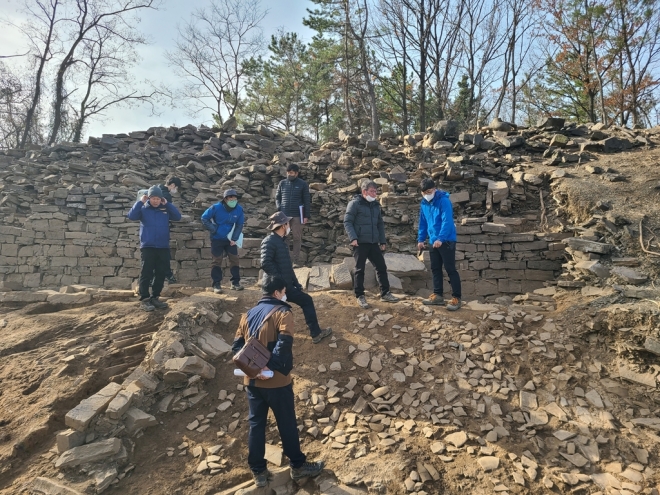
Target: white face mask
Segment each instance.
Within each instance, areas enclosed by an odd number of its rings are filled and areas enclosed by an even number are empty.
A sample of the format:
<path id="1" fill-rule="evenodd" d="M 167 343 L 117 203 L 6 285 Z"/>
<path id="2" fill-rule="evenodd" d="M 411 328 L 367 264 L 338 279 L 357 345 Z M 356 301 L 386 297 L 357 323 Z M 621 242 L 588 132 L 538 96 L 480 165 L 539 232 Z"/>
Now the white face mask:
<path id="1" fill-rule="evenodd" d="M 368 202 L 372 202 L 376 201 L 377 198 L 375 197 L 371 197 L 373 196 L 366 195 L 365 197 Z"/>
<path id="2" fill-rule="evenodd" d="M 429 202 L 434 198 L 434 194 L 430 194 L 426 195 L 423 195 L 423 198 Z"/>
<path id="3" fill-rule="evenodd" d="M 171 193 L 177 193 L 178 190 L 177 187 L 173 187 L 171 190 Z"/>
<path id="4" fill-rule="evenodd" d="M 287 301 L 287 297 L 285 293 L 281 298 L 280 301 L 285 302 Z"/>
<path id="5" fill-rule="evenodd" d="M 285 235 L 289 235 L 289 234 L 291 230 L 291 228 L 287 225 L 285 233 Z"/>

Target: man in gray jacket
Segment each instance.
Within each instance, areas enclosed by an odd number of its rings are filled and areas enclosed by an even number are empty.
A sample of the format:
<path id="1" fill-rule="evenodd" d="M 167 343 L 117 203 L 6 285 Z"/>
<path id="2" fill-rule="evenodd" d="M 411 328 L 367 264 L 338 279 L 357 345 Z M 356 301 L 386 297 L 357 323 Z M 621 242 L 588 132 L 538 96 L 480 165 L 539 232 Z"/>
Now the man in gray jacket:
<path id="1" fill-rule="evenodd" d="M 298 264 L 302 241 L 302 226 L 308 222 L 311 217 L 311 203 L 309 187 L 305 181 L 298 177 L 299 173 L 299 165 L 290 163 L 287 167 L 287 179 L 282 180 L 278 185 L 276 196 L 276 204 L 277 210 L 282 212 L 291 218 L 290 225 L 293 242 L 293 249 L 291 253 L 291 257 L 294 264 Z"/>
<path id="2" fill-rule="evenodd" d="M 387 268 L 383 254 L 386 244 L 384 225 L 380 205 L 377 201 L 377 184 L 372 181 L 364 181 L 361 187 L 361 195 L 356 195 L 354 199 L 349 202 L 344 219 L 344 225 L 352 247 L 355 265 L 354 289 L 358 305 L 365 309 L 369 307 L 364 294 L 364 279 L 365 267 L 367 259 L 372 263 L 375 269 L 380 289 L 381 301 L 390 302 L 396 302 L 400 300 L 391 294 L 387 272 Z"/>

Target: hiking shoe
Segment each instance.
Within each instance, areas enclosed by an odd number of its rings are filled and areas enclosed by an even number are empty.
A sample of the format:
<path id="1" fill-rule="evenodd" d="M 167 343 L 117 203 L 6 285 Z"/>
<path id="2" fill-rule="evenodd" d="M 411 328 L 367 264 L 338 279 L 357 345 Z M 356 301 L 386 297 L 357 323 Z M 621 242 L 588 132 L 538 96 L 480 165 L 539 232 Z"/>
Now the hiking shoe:
<path id="1" fill-rule="evenodd" d="M 453 297 L 447 305 L 446 308 L 449 311 L 455 311 L 461 308 L 461 301 L 459 298 Z"/>
<path id="2" fill-rule="evenodd" d="M 215 294 L 219 294 L 223 292 L 221 287 L 220 283 L 215 283 L 217 284 L 213 284 L 213 290 Z"/>
<path id="3" fill-rule="evenodd" d="M 140 300 L 139 308 L 146 312 L 151 312 L 155 310 L 156 309 L 154 305 L 152 304 L 151 299 L 145 299 L 141 301 Z"/>
<path id="4" fill-rule="evenodd" d="M 321 340 L 331 335 L 332 333 L 332 328 L 328 327 L 329 328 L 324 329 L 316 336 L 312 338 L 312 343 L 317 344 L 321 342 Z"/>
<path id="5" fill-rule="evenodd" d="M 166 279 L 169 284 L 176 284 L 177 282 L 177 281 L 174 275 L 172 275 L 166 278 Z"/>
<path id="6" fill-rule="evenodd" d="M 357 297 L 357 302 L 360 307 L 364 309 L 367 309 L 371 306 L 367 303 L 366 298 L 364 295 Z"/>
<path id="7" fill-rule="evenodd" d="M 322 473 L 325 465 L 323 461 L 319 461 L 317 462 L 306 462 L 301 466 L 297 468 L 291 468 L 291 477 L 293 480 L 297 480 L 308 477 L 315 477 Z"/>
<path id="8" fill-rule="evenodd" d="M 152 297 L 150 300 L 151 305 L 155 308 L 158 309 L 166 309 L 169 307 L 167 303 L 162 302 L 157 298 L 159 297 Z"/>
<path id="9" fill-rule="evenodd" d="M 267 469 L 257 474 L 253 473 L 254 482 L 256 487 L 265 487 L 272 478 L 272 473 Z"/>
<path id="10" fill-rule="evenodd" d="M 398 302 L 401 300 L 400 299 L 394 296 L 391 292 L 387 292 L 387 293 L 381 296 L 380 300 L 384 302 Z"/>
<path id="11" fill-rule="evenodd" d="M 429 298 L 422 301 L 423 305 L 443 305 L 444 303 L 442 296 L 437 294 L 433 293 Z"/>
<path id="12" fill-rule="evenodd" d="M 239 284 L 241 283 L 232 283 L 231 286 L 231 290 L 241 291 L 244 290 L 244 287 Z"/>

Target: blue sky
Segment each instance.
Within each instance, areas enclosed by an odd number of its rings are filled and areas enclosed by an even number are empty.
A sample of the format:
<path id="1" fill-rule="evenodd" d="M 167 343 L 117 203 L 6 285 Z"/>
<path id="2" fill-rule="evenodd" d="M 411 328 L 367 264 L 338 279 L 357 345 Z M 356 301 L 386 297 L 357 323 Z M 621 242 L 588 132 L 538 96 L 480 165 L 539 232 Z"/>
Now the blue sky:
<path id="1" fill-rule="evenodd" d="M 134 71 L 136 80 L 150 79 L 156 81 L 165 81 L 170 84 L 175 81 L 172 70 L 167 64 L 164 56 L 165 51 L 172 48 L 176 32 L 177 24 L 187 20 L 193 11 L 208 4 L 207 0 L 162 0 L 162 9 L 142 14 L 141 30 L 150 40 L 152 44 L 140 48 L 139 52 L 142 60 Z M 202 116 L 196 118 L 190 117 L 184 108 L 160 108 L 160 116 L 151 116 L 149 107 L 123 108 L 109 111 L 104 122 L 94 122 L 89 126 L 86 135 L 99 136 L 104 133 L 117 133 L 144 130 L 151 126 L 168 125 L 182 126 L 191 123 L 196 125 L 201 123 Z M 312 31 L 302 25 L 302 21 L 306 14 L 306 8 L 313 8 L 314 4 L 308 0 L 261 0 L 262 6 L 269 11 L 263 22 L 264 35 L 267 39 L 280 28 L 298 33 L 304 41 L 310 41 L 313 35 Z M 4 55 L 24 52 L 24 41 L 19 33 L 3 24 L 0 30 L 0 52 Z M 18 23 L 21 19 L 20 10 L 23 0 L 0 0 L 0 17 Z"/>

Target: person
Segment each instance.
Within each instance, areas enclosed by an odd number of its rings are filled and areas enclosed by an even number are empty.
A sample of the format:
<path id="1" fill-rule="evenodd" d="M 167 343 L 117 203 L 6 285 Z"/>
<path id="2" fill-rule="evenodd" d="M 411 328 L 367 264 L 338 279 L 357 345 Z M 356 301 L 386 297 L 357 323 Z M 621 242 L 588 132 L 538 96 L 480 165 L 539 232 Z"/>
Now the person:
<path id="1" fill-rule="evenodd" d="M 173 176 L 167 180 L 165 185 L 159 183 L 158 187 L 160 188 L 164 198 L 170 203 L 173 203 L 172 196 L 171 194 L 177 192 L 181 189 L 182 185 L 181 180 L 177 177 Z M 168 283 L 173 284 L 177 282 L 175 277 L 171 268 L 171 258 L 168 262 L 168 272 L 165 278 Z"/>
<path id="2" fill-rule="evenodd" d="M 161 189 L 153 185 L 140 200 L 136 202 L 127 215 L 129 220 L 140 221 L 140 227 L 141 271 L 139 281 L 140 309 L 149 312 L 157 308 L 164 309 L 169 306 L 165 303 L 158 300 L 163 288 L 165 276 L 169 268 L 170 252 L 170 235 L 169 224 L 170 220 L 177 221 L 181 219 L 181 214 L 175 206 L 164 198 Z M 153 278 L 152 293 L 150 296 L 150 286 Z"/>
<path id="3" fill-rule="evenodd" d="M 273 371 L 272 378 L 265 378 L 263 374 L 259 374 L 256 379 L 244 378 L 249 406 L 248 463 L 258 488 L 266 485 L 271 476 L 265 458 L 266 429 L 269 408 L 273 411 L 282 443 L 283 452 L 289 458 L 291 478 L 295 480 L 319 475 L 324 470 L 324 461 L 307 462 L 305 454 L 301 450 L 295 410 L 291 372 L 293 367 L 292 347 L 294 338 L 294 320 L 291 307 L 287 302 L 287 283 L 280 277 L 266 276 L 263 281 L 262 290 L 263 296 L 255 306 L 242 315 L 232 346 L 233 355 L 238 353 L 250 337 L 256 338 L 272 353 L 264 371 Z"/>
<path id="4" fill-rule="evenodd" d="M 443 278 L 442 269 L 443 265 L 448 275 L 452 291 L 452 298 L 446 306 L 449 311 L 457 311 L 461 306 L 461 280 L 455 265 L 456 247 L 456 229 L 453 217 L 453 209 L 447 192 L 436 189 L 435 183 L 430 177 L 421 181 L 422 199 L 420 209 L 418 235 L 418 249 L 423 251 L 427 238 L 430 245 L 430 257 L 433 282 L 433 294 L 422 303 L 426 305 L 444 305 L 443 292 Z"/>
<path id="5" fill-rule="evenodd" d="M 276 196 L 276 204 L 277 210 L 282 212 L 291 218 L 290 225 L 293 244 L 291 255 L 294 264 L 298 264 L 301 250 L 302 238 L 302 225 L 306 225 L 311 217 L 311 201 L 308 183 L 299 177 L 299 165 L 290 163 L 287 167 L 287 179 L 282 180 L 278 185 Z"/>
<path id="6" fill-rule="evenodd" d="M 211 242 L 212 266 L 211 272 L 212 286 L 215 293 L 222 293 L 221 283 L 223 277 L 222 268 L 222 262 L 225 255 L 229 258 L 232 290 L 244 290 L 240 283 L 240 273 L 237 241 L 241 235 L 244 223 L 244 214 L 243 209 L 238 203 L 238 192 L 232 188 L 224 191 L 222 200 L 208 208 L 200 217 L 204 227 L 211 232 Z M 231 232 L 231 238 L 228 237 Z"/>
<path id="7" fill-rule="evenodd" d="M 364 286 L 365 267 L 367 259 L 372 263 L 375 269 L 380 290 L 381 301 L 390 302 L 399 302 L 398 298 L 391 294 L 386 264 L 383 253 L 386 247 L 386 240 L 383 220 L 380 205 L 377 200 L 377 184 L 372 181 L 363 181 L 361 188 L 361 193 L 348 203 L 344 219 L 344 226 L 349 239 L 355 261 L 354 290 L 358 305 L 365 309 L 370 307 L 366 300 Z"/>
<path id="8" fill-rule="evenodd" d="M 290 233 L 290 218 L 281 211 L 269 216 L 270 224 L 268 228 L 272 232 L 261 242 L 261 267 L 264 272 L 264 280 L 269 276 L 279 276 L 286 282 L 288 301 L 297 305 L 302 309 L 313 343 L 317 344 L 332 333 L 332 328 L 320 329 L 312 297 L 304 292 L 296 276 L 284 237 Z"/>

